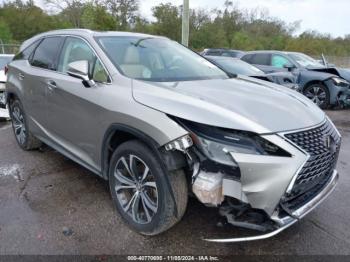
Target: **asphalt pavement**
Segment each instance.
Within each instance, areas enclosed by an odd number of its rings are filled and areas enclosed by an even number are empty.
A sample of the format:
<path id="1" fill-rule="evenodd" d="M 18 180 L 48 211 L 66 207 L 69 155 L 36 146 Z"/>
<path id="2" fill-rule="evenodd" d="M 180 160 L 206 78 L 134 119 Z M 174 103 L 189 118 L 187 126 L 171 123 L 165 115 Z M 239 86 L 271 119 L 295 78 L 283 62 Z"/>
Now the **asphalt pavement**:
<path id="1" fill-rule="evenodd" d="M 338 166 L 340 177 L 339 185 L 330 197 L 301 221 L 271 239 L 246 243 L 224 244 L 209 243 L 201 239 L 208 237 L 243 237 L 253 232 L 219 224 L 220 219 L 215 208 L 207 208 L 194 199 L 191 199 L 184 217 L 175 227 L 159 236 L 153 237 L 144 237 L 132 231 L 124 224 L 114 209 L 106 182 L 48 147 L 40 151 L 24 152 L 17 145 L 9 123 L 0 122 L 0 255 L 9 254 L 44 254 L 48 255 L 67 254 L 105 255 L 114 254 L 129 255 L 133 254 L 152 255 L 231 255 L 235 254 L 264 255 L 272 254 L 315 255 L 350 255 L 350 210 L 349 206 L 350 196 L 350 110 L 340 110 L 327 112 L 341 132 L 343 140 Z"/>

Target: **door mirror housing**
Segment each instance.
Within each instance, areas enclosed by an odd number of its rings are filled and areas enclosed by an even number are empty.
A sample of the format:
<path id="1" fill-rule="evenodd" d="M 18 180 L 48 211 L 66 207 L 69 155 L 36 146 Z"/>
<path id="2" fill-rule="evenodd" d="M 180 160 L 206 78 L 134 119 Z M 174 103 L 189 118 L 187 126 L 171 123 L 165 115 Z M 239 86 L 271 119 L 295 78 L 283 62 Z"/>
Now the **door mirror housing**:
<path id="1" fill-rule="evenodd" d="M 291 71 L 296 68 L 296 66 L 290 63 L 288 63 L 284 65 L 284 69 L 285 68 L 289 71 Z"/>
<path id="2" fill-rule="evenodd" d="M 83 80 L 83 82 L 84 86 L 88 88 L 91 87 L 95 86 L 95 84 L 94 80 L 90 79 L 89 74 L 89 62 L 86 60 L 79 60 L 81 61 L 76 61 L 68 64 L 68 67 L 67 74 L 73 77 Z"/>

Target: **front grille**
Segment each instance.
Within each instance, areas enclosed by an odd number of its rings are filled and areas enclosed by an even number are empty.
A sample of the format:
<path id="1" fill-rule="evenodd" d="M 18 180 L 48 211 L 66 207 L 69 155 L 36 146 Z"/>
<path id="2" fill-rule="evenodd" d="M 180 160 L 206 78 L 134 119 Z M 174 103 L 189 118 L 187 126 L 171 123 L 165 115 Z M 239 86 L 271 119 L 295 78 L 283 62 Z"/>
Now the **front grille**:
<path id="1" fill-rule="evenodd" d="M 336 164 L 340 147 L 341 139 L 333 125 L 327 120 L 325 123 L 318 127 L 303 131 L 286 134 L 285 137 L 286 138 L 308 154 L 310 157 L 299 173 L 291 192 L 284 197 L 283 204 L 290 209 L 294 210 L 300 207 L 306 203 L 321 191 L 329 179 L 332 174 Z"/>

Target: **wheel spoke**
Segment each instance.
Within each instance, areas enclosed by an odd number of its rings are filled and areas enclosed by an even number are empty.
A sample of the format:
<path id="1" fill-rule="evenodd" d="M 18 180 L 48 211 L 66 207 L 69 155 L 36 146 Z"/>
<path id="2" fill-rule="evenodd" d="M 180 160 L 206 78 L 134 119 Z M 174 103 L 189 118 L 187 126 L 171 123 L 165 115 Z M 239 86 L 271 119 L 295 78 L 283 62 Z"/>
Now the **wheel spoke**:
<path id="1" fill-rule="evenodd" d="M 147 222 L 151 221 L 151 216 L 147 207 L 146 206 L 144 199 L 141 194 L 141 200 L 145 214 L 147 218 Z"/>
<path id="2" fill-rule="evenodd" d="M 134 179 L 136 182 L 138 179 L 138 172 L 137 170 L 135 156 L 131 155 L 130 155 L 129 160 L 129 168 Z"/>
<path id="3" fill-rule="evenodd" d="M 149 170 L 148 166 L 145 166 L 145 169 L 141 179 L 141 182 L 145 181 L 146 177 L 148 176 Z"/>
<path id="4" fill-rule="evenodd" d="M 146 208 L 150 209 L 153 213 L 156 213 L 157 209 L 157 208 L 156 204 L 152 201 L 146 193 L 142 192 L 141 195 L 141 199 L 142 197 L 145 204 Z"/>
<path id="5" fill-rule="evenodd" d="M 147 182 L 143 184 L 143 186 L 148 187 L 152 187 L 156 189 L 157 188 L 156 183 L 157 182 Z"/>
<path id="6" fill-rule="evenodd" d="M 115 191 L 117 192 L 124 189 L 136 189 L 136 185 L 118 185 L 116 186 L 115 187 Z"/>
<path id="7" fill-rule="evenodd" d="M 121 174 L 123 173 L 119 172 L 121 171 L 117 169 L 115 172 L 115 177 L 120 183 L 131 186 L 135 186 L 135 182 L 132 180 L 128 178 Z"/>
<path id="8" fill-rule="evenodd" d="M 121 160 L 124 166 L 130 175 L 132 175 L 128 164 L 124 156 L 123 158 L 122 156 Z"/>
<path id="9" fill-rule="evenodd" d="M 141 194 L 137 193 L 135 199 L 134 197 L 134 201 L 132 205 L 132 216 L 135 222 L 138 222 L 139 219 L 138 218 L 139 209 L 140 195 Z"/>
<path id="10" fill-rule="evenodd" d="M 128 212 L 138 194 L 136 191 L 133 196 L 131 198 L 128 203 L 125 207 L 123 207 L 125 212 Z"/>

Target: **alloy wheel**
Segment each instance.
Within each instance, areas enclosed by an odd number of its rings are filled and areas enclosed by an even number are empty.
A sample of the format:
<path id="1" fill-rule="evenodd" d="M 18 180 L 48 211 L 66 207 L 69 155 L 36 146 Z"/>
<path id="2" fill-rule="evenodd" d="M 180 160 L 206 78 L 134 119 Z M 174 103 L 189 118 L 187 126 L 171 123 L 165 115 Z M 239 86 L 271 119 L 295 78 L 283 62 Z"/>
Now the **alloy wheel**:
<path id="1" fill-rule="evenodd" d="M 313 86 L 308 89 L 307 90 L 305 95 L 316 104 L 319 106 L 323 105 L 326 101 L 327 96 L 326 92 L 323 87 L 317 86 Z"/>
<path id="2" fill-rule="evenodd" d="M 26 135 L 27 137 L 25 123 L 23 114 L 21 110 L 18 106 L 14 106 L 12 110 L 12 121 L 15 135 L 18 142 L 22 145 L 24 145 L 26 141 Z"/>
<path id="3" fill-rule="evenodd" d="M 114 175 L 116 179 L 115 188 L 114 188 L 118 201 L 125 213 L 129 215 L 135 223 L 142 224 L 146 224 L 150 223 L 157 212 L 158 208 L 158 191 L 156 181 L 151 171 L 145 162 L 137 156 L 131 154 L 126 156 L 122 156 L 117 162 L 114 172 Z"/>

